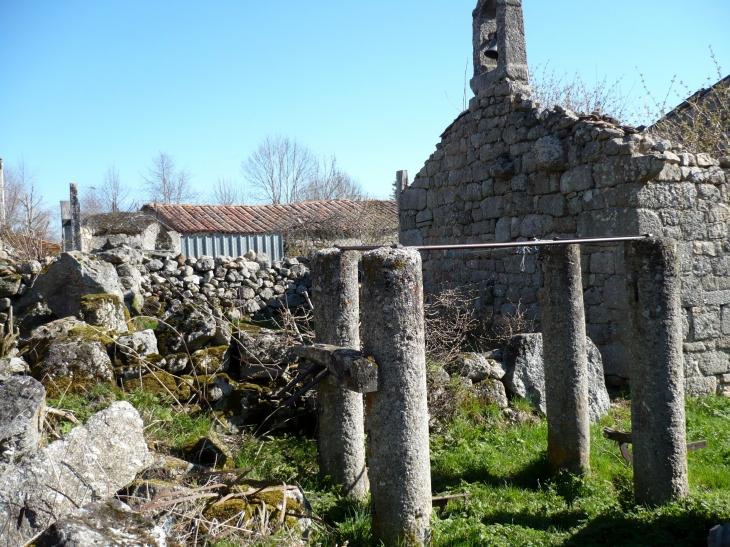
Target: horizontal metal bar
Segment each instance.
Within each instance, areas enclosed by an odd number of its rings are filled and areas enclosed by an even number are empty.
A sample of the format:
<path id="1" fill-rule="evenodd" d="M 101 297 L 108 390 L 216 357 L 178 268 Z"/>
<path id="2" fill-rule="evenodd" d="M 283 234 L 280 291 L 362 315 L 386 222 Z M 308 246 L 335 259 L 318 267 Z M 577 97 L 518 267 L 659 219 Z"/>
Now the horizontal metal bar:
<path id="1" fill-rule="evenodd" d="M 611 237 L 601 238 L 587 238 L 565 239 L 556 238 L 551 240 L 536 240 L 516 242 L 473 244 L 435 245 L 419 246 L 411 246 L 407 247 L 422 251 L 451 250 L 465 249 L 491 249 L 540 246 L 556 245 L 579 244 L 620 242 L 628 241 L 640 240 L 653 237 L 652 233 L 636 236 Z M 384 247 L 396 248 L 400 245 L 380 246 L 343 246 L 335 245 L 335 247 L 342 251 L 366 251 L 373 250 Z"/>

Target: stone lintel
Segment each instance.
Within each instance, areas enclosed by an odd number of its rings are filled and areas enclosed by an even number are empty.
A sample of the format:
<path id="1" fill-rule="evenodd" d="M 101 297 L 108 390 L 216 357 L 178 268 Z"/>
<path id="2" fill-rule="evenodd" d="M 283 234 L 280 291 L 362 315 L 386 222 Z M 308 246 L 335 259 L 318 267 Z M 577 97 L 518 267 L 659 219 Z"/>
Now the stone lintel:
<path id="1" fill-rule="evenodd" d="M 358 393 L 366 393 L 378 391 L 378 367 L 374 360 L 367 357 L 359 351 L 327 344 L 316 344 L 311 346 L 298 346 L 292 349 L 296 355 L 325 367 L 330 371 L 330 375 L 341 383 L 342 387 Z"/>

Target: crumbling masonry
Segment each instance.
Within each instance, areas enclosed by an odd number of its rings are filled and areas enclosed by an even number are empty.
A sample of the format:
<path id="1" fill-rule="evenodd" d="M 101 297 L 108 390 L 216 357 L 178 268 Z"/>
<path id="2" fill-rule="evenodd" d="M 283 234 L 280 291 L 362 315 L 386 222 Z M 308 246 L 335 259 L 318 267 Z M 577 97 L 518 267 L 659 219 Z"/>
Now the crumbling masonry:
<path id="1" fill-rule="evenodd" d="M 730 159 L 683 153 L 679 146 L 600 115 L 579 116 L 558 106 L 548 111 L 531 99 L 523 30 L 521 0 L 480 0 L 474 12 L 475 77 L 470 81 L 475 95 L 468 108 L 446 129 L 429 160 L 400 197 L 401 244 L 418 245 L 499 242 L 539 238 L 635 235 L 649 233 L 679 241 L 682 313 L 684 317 L 684 360 L 687 395 L 730 393 L 730 244 L 728 240 Z M 543 281 L 536 253 L 516 254 L 514 249 L 488 252 L 444 251 L 423 253 L 425 291 L 432 292 L 443 286 L 475 285 L 480 291 L 479 310 L 484 313 L 506 314 L 520 302 L 540 323 L 539 294 Z M 629 378 L 628 321 L 623 244 L 612 246 L 582 246 L 583 283 L 587 333 L 600 349 L 608 378 Z M 496 61 L 485 54 L 495 44 L 499 55 Z"/>

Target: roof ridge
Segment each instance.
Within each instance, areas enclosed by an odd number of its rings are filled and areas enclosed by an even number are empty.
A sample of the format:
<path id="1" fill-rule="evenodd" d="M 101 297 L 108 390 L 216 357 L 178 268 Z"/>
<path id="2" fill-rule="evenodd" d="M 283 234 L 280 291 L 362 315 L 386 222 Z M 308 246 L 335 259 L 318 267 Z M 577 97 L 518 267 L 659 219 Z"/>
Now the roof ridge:
<path id="1" fill-rule="evenodd" d="M 296 219 L 306 219 L 310 222 L 337 218 L 343 229 L 363 212 L 361 205 L 376 204 L 370 211 L 385 226 L 391 223 L 397 223 L 397 203 L 393 200 L 361 200 L 343 199 L 341 200 L 318 200 L 281 204 L 263 204 L 251 205 L 191 204 L 149 203 L 142 208 L 153 212 L 173 229 L 181 233 L 211 233 L 260 234 L 281 233 L 291 230 L 293 226 L 297 226 Z"/>

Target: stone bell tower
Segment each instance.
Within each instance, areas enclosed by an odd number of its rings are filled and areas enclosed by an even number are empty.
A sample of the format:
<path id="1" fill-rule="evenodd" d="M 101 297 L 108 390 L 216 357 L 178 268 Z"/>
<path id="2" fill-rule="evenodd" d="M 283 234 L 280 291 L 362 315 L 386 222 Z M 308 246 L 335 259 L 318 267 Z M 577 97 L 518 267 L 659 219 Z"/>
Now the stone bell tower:
<path id="1" fill-rule="evenodd" d="M 513 82 L 529 84 L 529 74 L 527 62 L 523 15 L 522 8 L 522 0 L 478 0 L 477 6 L 473 12 L 473 30 L 474 76 L 469 83 L 476 96 L 481 89 L 500 80 L 508 79 Z"/>

